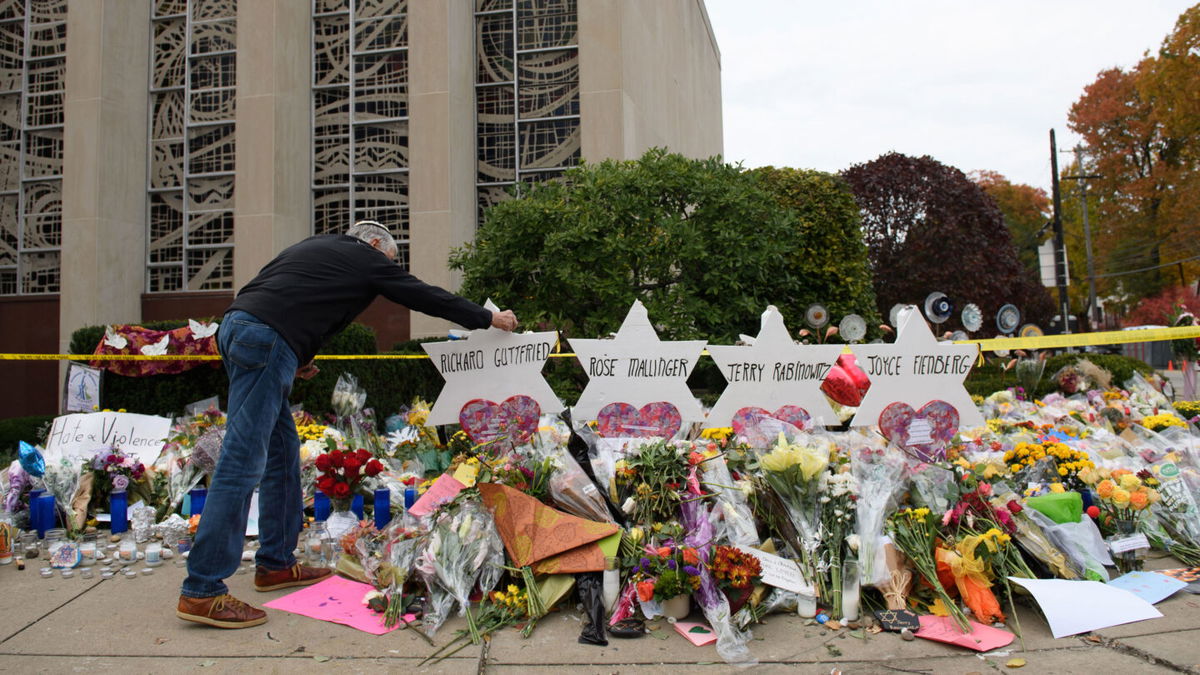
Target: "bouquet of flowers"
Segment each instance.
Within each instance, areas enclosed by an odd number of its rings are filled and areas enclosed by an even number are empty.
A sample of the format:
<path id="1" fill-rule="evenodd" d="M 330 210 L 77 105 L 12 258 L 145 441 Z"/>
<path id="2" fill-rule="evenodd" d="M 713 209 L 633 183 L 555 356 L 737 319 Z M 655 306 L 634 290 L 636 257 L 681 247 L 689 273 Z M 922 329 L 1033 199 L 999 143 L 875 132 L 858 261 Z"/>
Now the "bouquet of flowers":
<path id="1" fill-rule="evenodd" d="M 883 449 L 867 447 L 852 454 L 852 471 L 857 480 L 859 498 L 855 501 L 856 515 L 856 530 L 859 540 L 859 564 L 864 585 L 877 585 L 887 583 L 890 576 L 882 560 L 884 522 L 886 514 L 895 509 L 895 497 L 901 487 L 905 463 L 900 453 L 890 453 Z"/>
<path id="2" fill-rule="evenodd" d="M 343 434 L 349 444 L 354 447 L 371 449 L 372 454 L 382 454 L 384 446 L 378 435 L 373 410 L 364 408 L 366 393 L 358 384 L 356 378 L 348 373 L 342 373 L 335 385 L 331 400 L 331 404 L 335 417 L 333 425 Z"/>
<path id="3" fill-rule="evenodd" d="M 96 452 L 91 461 L 86 465 L 92 475 L 92 499 L 103 501 L 106 496 L 112 492 L 132 491 L 146 474 L 146 466 L 116 448 L 102 448 Z"/>
<path id="4" fill-rule="evenodd" d="M 818 584 L 820 557 L 819 551 L 824 534 L 821 515 L 821 479 L 829 464 L 830 449 L 822 439 L 801 437 L 791 442 L 781 432 L 773 449 L 759 457 L 759 465 L 763 478 L 782 503 L 799 538 L 797 552 L 801 570 L 807 582 L 815 588 Z"/>
<path id="5" fill-rule="evenodd" d="M 1049 478 L 1062 483 L 1068 489 L 1084 488 L 1084 483 L 1079 477 L 1080 472 L 1095 467 L 1089 456 L 1085 451 L 1077 450 L 1061 442 L 1050 442 L 1038 443 L 1020 442 L 1004 454 L 1003 460 L 1014 478 L 1021 483 L 1029 482 L 1033 479 Z M 1039 474 L 1040 469 L 1044 475 Z"/>
<path id="6" fill-rule="evenodd" d="M 373 477 L 383 471 L 383 464 L 365 449 L 351 450 L 334 448 L 316 458 L 315 465 L 320 474 L 316 482 L 318 488 L 332 500 L 347 500 L 359 492 L 364 478 Z"/>
<path id="7" fill-rule="evenodd" d="M 687 486 L 689 465 L 670 441 L 659 440 L 642 446 L 636 453 L 615 462 L 614 471 L 618 494 L 622 497 L 621 510 L 631 516 L 632 521 L 645 526 L 671 521 L 677 517 L 682 492 Z"/>
<path id="8" fill-rule="evenodd" d="M 824 543 L 821 554 L 820 568 L 822 572 L 820 579 L 822 586 L 820 593 L 830 604 L 833 618 L 843 619 L 843 564 L 847 538 L 854 530 L 857 495 L 857 481 L 846 458 L 842 456 L 835 472 L 822 472 L 821 477 L 821 514 Z"/>
<path id="9" fill-rule="evenodd" d="M 661 602 L 683 595 L 689 595 L 699 588 L 701 562 L 695 550 L 687 547 L 670 545 L 653 548 L 648 546 L 632 571 L 639 600 L 644 603 L 654 601 Z"/>
<path id="10" fill-rule="evenodd" d="M 897 549 L 907 556 L 917 571 L 942 602 L 951 617 L 962 632 L 966 633 L 970 631 L 969 623 L 961 608 L 949 595 L 939 580 L 935 555 L 935 544 L 937 536 L 937 528 L 931 511 L 927 508 L 907 509 L 894 513 L 888 520 L 888 528 L 893 542 Z"/>
<path id="11" fill-rule="evenodd" d="M 159 472 L 167 476 L 167 491 L 170 496 L 169 504 L 159 505 L 158 520 L 176 511 L 189 491 L 197 486 L 207 476 L 211 476 L 219 458 L 224 435 L 225 415 L 216 409 L 212 408 L 204 412 L 177 422 L 159 461 Z"/>
<path id="12" fill-rule="evenodd" d="M 754 587 L 761 582 L 761 564 L 757 558 L 734 546 L 717 545 L 713 550 L 708 563 L 708 569 L 717 585 L 725 594 L 730 603 L 730 612 L 736 612 L 744 605 Z"/>
<path id="13" fill-rule="evenodd" d="M 425 581 L 429 599 L 423 621 L 427 635 L 432 636 L 446 619 L 453 604 L 456 600 L 463 615 L 469 605 L 469 594 L 480 578 L 485 563 L 494 551 L 502 550 L 502 544 L 496 532 L 491 514 L 477 501 L 460 501 L 442 509 L 438 514 L 425 545 L 418 555 L 416 566 Z M 480 588 L 486 592 L 491 588 Z"/>
<path id="14" fill-rule="evenodd" d="M 1150 472 L 1144 471 L 1137 474 L 1125 469 L 1112 470 L 1109 477 L 1103 477 L 1102 472 L 1095 473 L 1101 479 L 1093 486 L 1098 500 L 1096 505 L 1101 526 L 1113 534 L 1109 538 L 1110 547 L 1114 550 L 1113 559 L 1120 573 L 1142 569 L 1145 546 L 1127 550 L 1118 550 L 1121 541 L 1136 536 L 1143 516 L 1149 506 L 1159 501 L 1160 496 L 1157 490 L 1150 486 L 1149 482 L 1157 483 Z"/>

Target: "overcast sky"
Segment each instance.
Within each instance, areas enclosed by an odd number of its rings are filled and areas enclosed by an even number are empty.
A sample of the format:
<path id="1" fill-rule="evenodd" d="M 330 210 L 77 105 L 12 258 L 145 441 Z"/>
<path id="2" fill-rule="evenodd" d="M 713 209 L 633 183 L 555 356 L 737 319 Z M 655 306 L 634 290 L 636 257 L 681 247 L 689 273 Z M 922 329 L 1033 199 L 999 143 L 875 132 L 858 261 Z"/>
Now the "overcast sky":
<path id="1" fill-rule="evenodd" d="M 1070 106 L 1103 68 L 1134 66 L 1147 50 L 1157 50 L 1181 13 L 1193 3 L 1180 0 L 1010 0 L 969 1 L 931 0 L 704 0 L 721 51 L 725 158 L 752 167 L 770 164 L 835 172 L 893 151 L 915 156 L 928 155 L 962 170 L 991 169 L 1014 181 L 1050 189 L 1049 129 L 1056 129 L 1059 149 L 1072 147 L 1078 139 L 1066 127 Z"/>

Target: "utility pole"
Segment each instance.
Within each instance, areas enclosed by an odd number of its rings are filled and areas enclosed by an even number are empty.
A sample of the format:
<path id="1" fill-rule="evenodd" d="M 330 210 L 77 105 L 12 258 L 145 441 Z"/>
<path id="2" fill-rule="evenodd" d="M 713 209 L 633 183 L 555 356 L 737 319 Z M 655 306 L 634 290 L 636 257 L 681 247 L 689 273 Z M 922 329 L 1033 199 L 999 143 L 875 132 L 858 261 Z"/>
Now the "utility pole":
<path id="1" fill-rule="evenodd" d="M 1083 174 L 1082 147 L 1077 144 L 1074 149 L 1078 175 L 1064 176 L 1063 180 L 1079 180 L 1082 204 L 1082 219 L 1084 230 L 1084 235 L 1089 293 L 1087 310 L 1086 315 L 1094 327 L 1098 327 L 1101 321 L 1100 309 L 1097 302 L 1092 245 L 1090 236 L 1089 209 L 1087 198 L 1087 180 L 1102 178 L 1099 174 Z"/>
<path id="2" fill-rule="evenodd" d="M 1068 272 L 1066 262 L 1063 229 L 1061 217 L 1061 201 L 1057 161 L 1057 153 L 1054 129 L 1050 129 L 1050 148 L 1052 175 L 1053 224 L 1055 241 L 1054 253 L 1055 257 L 1056 280 L 1059 293 L 1060 307 L 1060 317 L 1063 323 L 1063 334 L 1071 333 L 1069 320 L 1070 312 L 1067 285 Z"/>

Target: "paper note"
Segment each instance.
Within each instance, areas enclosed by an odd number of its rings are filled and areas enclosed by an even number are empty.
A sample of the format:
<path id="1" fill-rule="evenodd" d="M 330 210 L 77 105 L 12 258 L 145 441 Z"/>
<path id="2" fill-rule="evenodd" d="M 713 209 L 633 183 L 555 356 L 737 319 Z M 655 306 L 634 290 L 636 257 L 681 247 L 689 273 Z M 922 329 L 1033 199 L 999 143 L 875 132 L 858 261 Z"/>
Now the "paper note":
<path id="1" fill-rule="evenodd" d="M 1147 549 L 1151 547 L 1145 534 L 1139 533 L 1138 534 L 1123 538 L 1113 540 L 1109 542 L 1109 548 L 1112 553 L 1117 554 L 1140 549 Z"/>
<path id="2" fill-rule="evenodd" d="M 1049 624 L 1054 637 L 1058 638 L 1142 620 L 1162 617 L 1161 613 L 1150 603 L 1124 589 L 1092 581 L 1045 579 L 1028 579 L 1009 576 L 1009 580 L 1027 589 L 1038 603 Z"/>
<path id="3" fill-rule="evenodd" d="M 743 552 L 755 556 L 760 562 L 762 569 L 762 580 L 765 584 L 809 596 L 814 595 L 814 588 L 806 582 L 796 562 L 782 557 L 751 548 L 738 547 Z"/>
<path id="4" fill-rule="evenodd" d="M 478 471 L 477 466 L 464 463 L 459 465 L 454 474 L 453 478 L 461 483 L 466 487 L 470 487 L 475 484 Z"/>
<path id="5" fill-rule="evenodd" d="M 1124 589 L 1152 604 L 1157 603 L 1189 585 L 1186 581 L 1153 572 L 1139 571 L 1133 571 L 1109 581 L 1108 585 Z"/>
<path id="6" fill-rule="evenodd" d="M 708 625 L 695 622 L 677 621 L 674 625 L 675 630 L 695 646 L 703 646 L 717 641 L 717 635 Z"/>
<path id="7" fill-rule="evenodd" d="M 362 603 L 363 596 L 374 588 L 370 585 L 353 581 L 337 576 L 332 576 L 318 583 L 264 604 L 266 607 L 344 625 L 375 635 L 382 635 L 397 629 L 399 625 L 388 629 L 383 623 L 384 615 L 373 612 Z"/>
<path id="8" fill-rule="evenodd" d="M 442 505 L 454 499 L 466 486 L 448 474 L 442 474 L 409 509 L 409 513 L 415 516 L 421 517 L 426 515 Z"/>
<path id="9" fill-rule="evenodd" d="M 1013 633 L 973 621 L 969 622 L 971 631 L 967 633 L 962 632 L 955 621 L 949 617 L 925 615 L 919 617 L 921 627 L 914 636 L 980 651 L 987 651 L 1010 644 L 1016 638 Z"/>
<path id="10" fill-rule="evenodd" d="M 259 491 L 256 489 L 253 493 L 248 513 L 247 526 L 245 536 L 250 537 L 257 537 L 259 534 Z"/>

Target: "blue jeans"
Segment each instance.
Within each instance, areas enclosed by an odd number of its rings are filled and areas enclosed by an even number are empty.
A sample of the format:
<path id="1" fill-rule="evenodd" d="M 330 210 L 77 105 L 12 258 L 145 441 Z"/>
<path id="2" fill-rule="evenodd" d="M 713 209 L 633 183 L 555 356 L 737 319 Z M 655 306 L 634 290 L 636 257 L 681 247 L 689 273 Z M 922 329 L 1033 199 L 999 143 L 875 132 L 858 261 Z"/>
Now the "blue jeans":
<path id="1" fill-rule="evenodd" d="M 188 573 L 180 593 L 190 597 L 209 597 L 224 594 L 228 589 L 223 580 L 236 572 L 242 555 L 249 506 L 255 487 L 259 487 L 259 547 L 255 563 L 271 570 L 287 569 L 295 563 L 294 551 L 302 525 L 303 507 L 299 462 L 299 442 L 288 400 L 298 363 L 293 350 L 275 330 L 244 311 L 233 310 L 225 315 L 218 333 L 218 345 L 230 381 L 225 436 L 188 562 Z"/>

